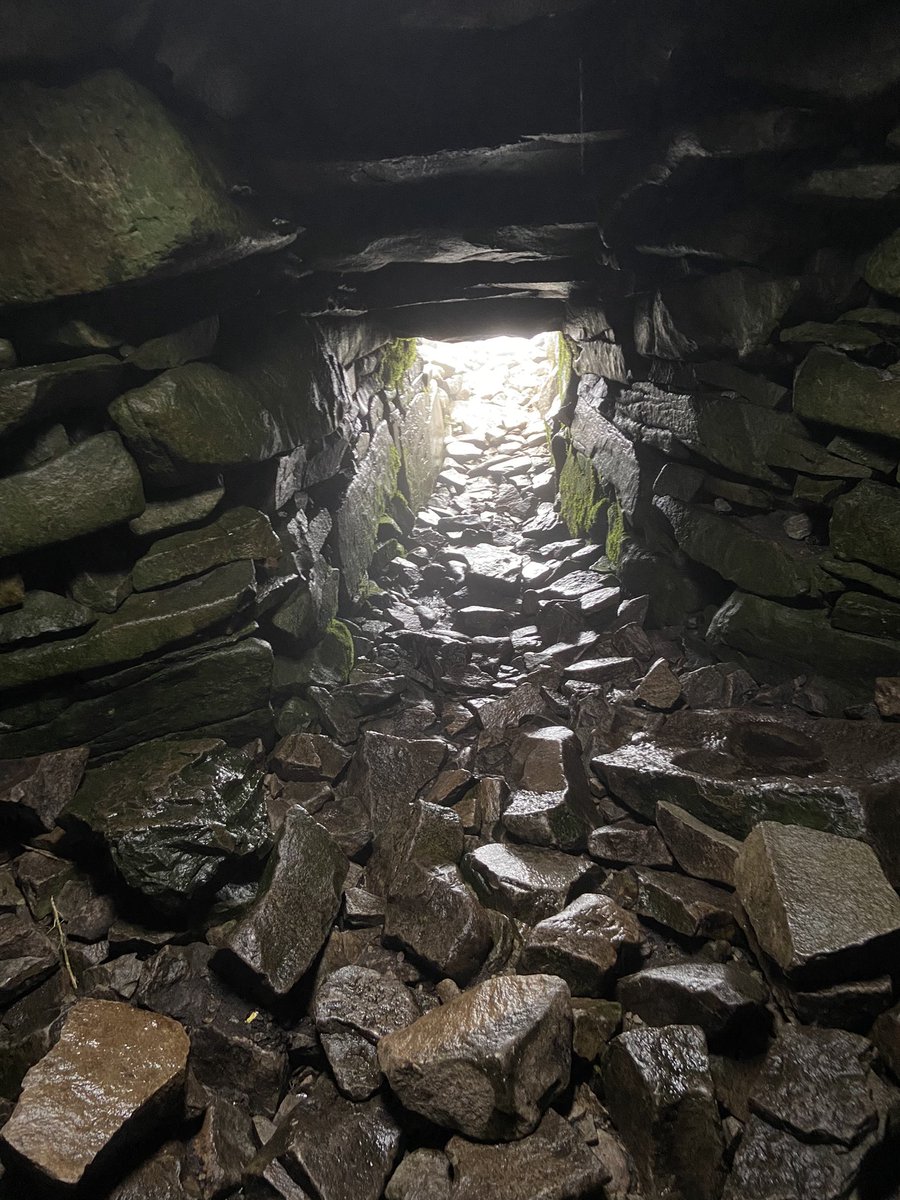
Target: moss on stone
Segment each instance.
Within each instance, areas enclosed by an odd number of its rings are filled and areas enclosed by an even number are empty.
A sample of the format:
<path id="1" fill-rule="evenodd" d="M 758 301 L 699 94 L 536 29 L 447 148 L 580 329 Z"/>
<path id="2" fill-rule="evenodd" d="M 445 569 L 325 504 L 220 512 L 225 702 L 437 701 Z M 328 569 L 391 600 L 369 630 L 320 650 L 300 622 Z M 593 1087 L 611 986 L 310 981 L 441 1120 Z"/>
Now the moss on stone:
<path id="1" fill-rule="evenodd" d="M 615 569 L 620 565 L 626 537 L 624 525 L 624 519 L 621 508 L 617 502 L 613 501 L 610 505 L 609 514 L 609 521 L 606 542 L 606 554 Z"/>
<path id="2" fill-rule="evenodd" d="M 328 652 L 330 659 L 336 670 L 339 670 L 344 682 L 349 676 L 355 662 L 355 650 L 352 635 L 347 625 L 342 621 L 335 618 L 329 622 L 324 641 L 328 641 Z"/>
<path id="3" fill-rule="evenodd" d="M 555 344 L 552 344 L 552 357 L 557 379 L 557 384 L 560 403 L 564 403 L 572 376 L 574 359 L 571 347 L 564 333 L 559 331 Z"/>
<path id="4" fill-rule="evenodd" d="M 561 503 L 561 514 L 572 536 L 590 538 L 595 532 L 608 503 L 600 490 L 598 478 L 589 458 L 578 453 L 574 448 L 570 447 L 560 475 L 559 487 Z"/>
<path id="5" fill-rule="evenodd" d="M 406 339 L 396 338 L 381 351 L 381 360 L 379 368 L 379 376 L 382 387 L 388 390 L 397 390 L 404 374 L 414 365 L 417 355 L 417 339 Z"/>

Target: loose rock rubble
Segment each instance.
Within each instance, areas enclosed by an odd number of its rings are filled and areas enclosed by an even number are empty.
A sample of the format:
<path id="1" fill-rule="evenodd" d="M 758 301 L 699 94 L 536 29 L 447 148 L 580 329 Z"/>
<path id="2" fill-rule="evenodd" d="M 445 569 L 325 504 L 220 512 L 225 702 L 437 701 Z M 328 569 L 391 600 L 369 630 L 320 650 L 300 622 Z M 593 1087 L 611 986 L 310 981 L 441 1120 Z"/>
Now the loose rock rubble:
<path id="1" fill-rule="evenodd" d="M 603 549 L 572 537 L 530 484 L 548 466 L 543 426 L 535 416 L 506 428 L 457 429 L 438 491 L 350 624 L 359 657 L 345 685 L 313 689 L 320 709 L 300 715 L 269 754 L 260 742 L 235 751 L 215 739 L 151 743 L 85 772 L 78 750 L 0 767 L 0 802 L 16 838 L 0 866 L 0 1117 L 1 1197 L 52 1196 L 55 1185 L 117 1200 L 381 1200 L 746 1200 L 838 1200 L 896 1184 L 890 1141 L 900 1115 L 900 1006 L 892 1007 L 900 925 L 895 844 L 882 805 L 900 764 L 897 727 L 812 718 L 714 657 L 681 630 L 645 627 L 647 604 L 625 597 Z M 881 764 L 877 786 L 863 776 L 855 735 Z"/>

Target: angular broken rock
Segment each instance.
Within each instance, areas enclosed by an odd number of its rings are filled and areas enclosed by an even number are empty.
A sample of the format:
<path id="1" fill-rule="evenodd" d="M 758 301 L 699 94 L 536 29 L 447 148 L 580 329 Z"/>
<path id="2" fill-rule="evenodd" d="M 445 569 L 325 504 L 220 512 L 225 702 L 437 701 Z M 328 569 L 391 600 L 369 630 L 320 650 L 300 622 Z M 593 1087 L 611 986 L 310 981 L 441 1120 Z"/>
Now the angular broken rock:
<path id="1" fill-rule="evenodd" d="M 483 1145 L 455 1136 L 448 1143 L 445 1151 L 453 1170 L 452 1200 L 521 1200 L 594 1200 L 602 1194 L 602 1186 L 609 1176 L 600 1159 L 578 1135 L 569 1123 L 551 1109 L 546 1114 L 535 1132 L 517 1141 L 494 1145 Z"/>
<path id="2" fill-rule="evenodd" d="M 635 689 L 635 697 L 648 707 L 656 710 L 665 711 L 673 708 L 681 697 L 681 685 L 665 658 L 657 658 Z"/>
<path id="3" fill-rule="evenodd" d="M 616 996 L 627 1011 L 637 1014 L 646 1025 L 659 1026 L 670 1024 L 699 1026 L 704 1032 L 711 1047 L 734 1045 L 745 1051 L 751 1043 L 756 1044 L 768 1029 L 770 1021 L 764 1007 L 768 997 L 768 990 L 759 978 L 738 964 L 689 961 L 657 967 L 650 967 L 619 981 Z"/>
<path id="4" fill-rule="evenodd" d="M 297 1197 L 314 1194 L 320 1200 L 379 1200 L 401 1149 L 403 1133 L 379 1096 L 364 1102 L 354 1103 L 341 1096 L 327 1076 L 322 1075 L 314 1082 L 307 1095 L 302 1095 L 249 1169 L 250 1174 L 264 1176 L 276 1159 L 299 1186 Z"/>
<path id="5" fill-rule="evenodd" d="M 503 824 L 514 838 L 530 844 L 568 850 L 583 848 L 587 832 L 594 818 L 581 756 L 581 746 L 575 734 L 565 726 L 548 726 L 522 735 L 517 741 L 514 753 L 520 765 L 520 789 L 513 793 L 503 815 Z"/>
<path id="6" fill-rule="evenodd" d="M 407 1153 L 398 1165 L 385 1190 L 385 1200 L 451 1200 L 450 1163 L 442 1151 L 430 1149 L 416 1149 Z"/>
<path id="7" fill-rule="evenodd" d="M 290 781 L 334 781 L 349 762 L 349 754 L 324 734 L 296 733 L 283 738 L 276 746 L 271 757 L 272 768 L 280 778 Z"/>
<path id="8" fill-rule="evenodd" d="M 673 1200 L 717 1200 L 722 1184 L 724 1143 L 703 1031 L 694 1026 L 671 1025 L 660 1028 L 640 1028 L 621 1034 L 611 1042 L 604 1060 L 603 1075 L 606 1103 L 615 1124 L 634 1159 L 646 1194 Z"/>
<path id="9" fill-rule="evenodd" d="M 352 1100 L 367 1100 L 380 1086 L 382 1076 L 377 1062 L 376 1047 L 379 1038 L 414 1022 L 421 1015 L 411 993 L 394 975 L 381 973 L 366 967 L 351 965 L 335 970 L 318 990 L 314 1003 L 315 1023 L 338 1086 Z"/>
<path id="10" fill-rule="evenodd" d="M 535 923 L 558 912 L 577 894 L 588 889 L 602 878 L 602 870 L 588 858 L 574 856 L 550 849 L 495 843 L 479 847 L 465 855 L 461 864 L 463 875 L 468 878 L 484 904 L 514 919 Z"/>
<path id="11" fill-rule="evenodd" d="M 706 824 L 675 804 L 660 801 L 656 808 L 656 824 L 674 858 L 686 873 L 697 878 L 733 887 L 735 866 L 742 844 L 736 839 Z"/>
<path id="12" fill-rule="evenodd" d="M 80 1183 L 88 1170 L 120 1165 L 131 1142 L 143 1140 L 169 1116 L 175 1116 L 184 1085 L 190 1041 L 182 1026 L 173 1019 L 116 1002 L 84 1000 L 69 1011 L 57 1045 L 27 1073 L 16 1108 L 1 1134 L 3 1143 L 47 1182 L 71 1187 Z"/>
<path id="13" fill-rule="evenodd" d="M 733 894 L 704 882 L 672 872 L 657 871 L 647 868 L 629 868 L 609 877 L 603 887 L 618 903 L 686 937 L 732 940 L 737 933 L 736 904 Z"/>
<path id="14" fill-rule="evenodd" d="M 881 1114 L 886 1113 L 891 1101 L 891 1089 L 871 1070 L 875 1054 L 873 1045 L 867 1038 L 842 1030 L 785 1025 L 770 1050 L 750 1098 L 750 1108 L 771 1124 L 788 1130 L 803 1141 L 839 1143 L 846 1147 L 854 1146 L 865 1134 L 878 1126 Z"/>
<path id="15" fill-rule="evenodd" d="M 722 1196 L 722 1200 L 787 1200 L 843 1200 L 850 1195 L 863 1163 L 872 1146 L 872 1138 L 867 1138 L 851 1149 L 834 1143 L 812 1144 L 799 1140 L 786 1130 L 773 1127 L 754 1114 L 745 1125 Z"/>
<path id="16" fill-rule="evenodd" d="M 571 1057 L 572 1019 L 569 991 L 562 979 L 545 975 L 493 977 L 428 1013 L 406 1028 L 382 1038 L 378 1046 L 378 1061 L 391 1087 L 404 1106 L 442 1126 L 479 1140 L 510 1141 L 534 1132 L 546 1108 L 568 1083 Z"/>
<path id="17" fill-rule="evenodd" d="M 0 1002 L 7 1003 L 34 988 L 56 970 L 59 964 L 57 951 L 42 928 L 36 924 L 25 914 L 6 913 L 0 915 Z"/>
<path id="18" fill-rule="evenodd" d="M 88 747 L 78 747 L 36 757 L 0 761 L 0 816 L 29 824 L 35 829 L 47 831 L 53 828 L 60 813 L 72 799 L 81 781 L 89 754 Z"/>
<path id="19" fill-rule="evenodd" d="M 872 849 L 862 842 L 803 827 L 763 821 L 747 837 L 736 864 L 735 885 L 761 947 L 792 981 L 806 987 L 871 976 L 889 970 L 900 944 L 900 899 L 888 882 Z"/>
<path id="20" fill-rule="evenodd" d="M 452 864 L 431 867 L 410 862 L 394 876 L 386 907 L 383 939 L 386 945 L 399 947 L 417 961 L 459 984 L 465 984 L 477 973 L 490 951 L 493 942 L 491 924 L 486 912 L 456 866 Z"/>
<path id="21" fill-rule="evenodd" d="M 225 949 L 259 977 L 266 988 L 277 995 L 284 995 L 302 978 L 320 951 L 339 910 L 348 861 L 326 830 L 299 806 L 289 812 L 266 869 L 257 898 L 248 910 L 227 933 L 223 942 Z"/>
<path id="22" fill-rule="evenodd" d="M 671 867 L 672 858 L 658 830 L 653 826 L 627 819 L 592 830 L 588 842 L 588 851 L 592 857 L 604 861 L 652 867 Z"/>
<path id="23" fill-rule="evenodd" d="M 603 996 L 622 958 L 626 961 L 640 944 L 643 936 L 637 919 L 605 895 L 582 895 L 560 912 L 538 923 L 527 937 L 517 965 L 518 974 L 525 975 L 543 973 L 556 975 L 565 980 L 574 996 Z"/>

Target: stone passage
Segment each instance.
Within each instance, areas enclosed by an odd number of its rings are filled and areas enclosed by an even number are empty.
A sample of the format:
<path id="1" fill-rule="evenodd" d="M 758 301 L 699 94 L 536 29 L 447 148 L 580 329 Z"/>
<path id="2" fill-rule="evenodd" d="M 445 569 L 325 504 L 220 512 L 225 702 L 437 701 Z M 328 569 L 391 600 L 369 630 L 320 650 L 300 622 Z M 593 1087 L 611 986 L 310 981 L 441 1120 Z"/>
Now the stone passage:
<path id="1" fill-rule="evenodd" d="M 896 0 L 327 0 L 32 0 L 0 0 L 0 1200 L 895 1200 L 900 1194 L 900 488 L 900 25 Z M 523 378 L 509 357 L 468 395 L 453 370 L 461 342 L 541 335 L 545 374 L 533 407 L 510 410 Z"/>
<path id="2" fill-rule="evenodd" d="M 376 569 L 380 585 L 350 623 L 358 657 L 347 682 L 314 691 L 321 722 L 239 752 L 212 738 L 149 743 L 87 773 L 81 751 L 64 751 L 7 768 L 1 796 L 11 817 L 53 827 L 4 868 L 2 924 L 4 1159 L 0 1196 L 84 1181 L 90 1195 L 342 1200 L 523 1200 L 791 1197 L 834 1200 L 893 1178 L 892 1125 L 900 1113 L 900 1006 L 891 1008 L 900 934 L 897 850 L 881 809 L 900 772 L 900 729 L 806 716 L 677 628 L 647 629 L 648 598 L 628 599 L 604 548 L 571 535 L 553 506 L 554 480 L 542 419 L 522 414 L 506 427 L 455 430 L 436 491 L 397 555 Z"/>

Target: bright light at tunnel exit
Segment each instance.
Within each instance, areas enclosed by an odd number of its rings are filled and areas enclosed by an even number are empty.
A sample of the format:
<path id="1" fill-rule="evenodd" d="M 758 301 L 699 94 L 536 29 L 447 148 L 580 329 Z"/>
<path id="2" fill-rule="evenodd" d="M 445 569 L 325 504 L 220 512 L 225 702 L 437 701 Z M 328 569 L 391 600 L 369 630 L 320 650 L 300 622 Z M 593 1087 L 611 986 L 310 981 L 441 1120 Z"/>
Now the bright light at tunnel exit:
<path id="1" fill-rule="evenodd" d="M 452 423 L 459 431 L 480 432 L 487 428 L 513 427 L 534 411 L 545 417 L 556 401 L 558 394 L 557 358 L 559 337 L 558 333 L 544 333 L 531 338 L 504 336 L 464 342 L 444 342 L 419 339 L 418 349 L 428 372 L 438 379 L 450 398 Z"/>

